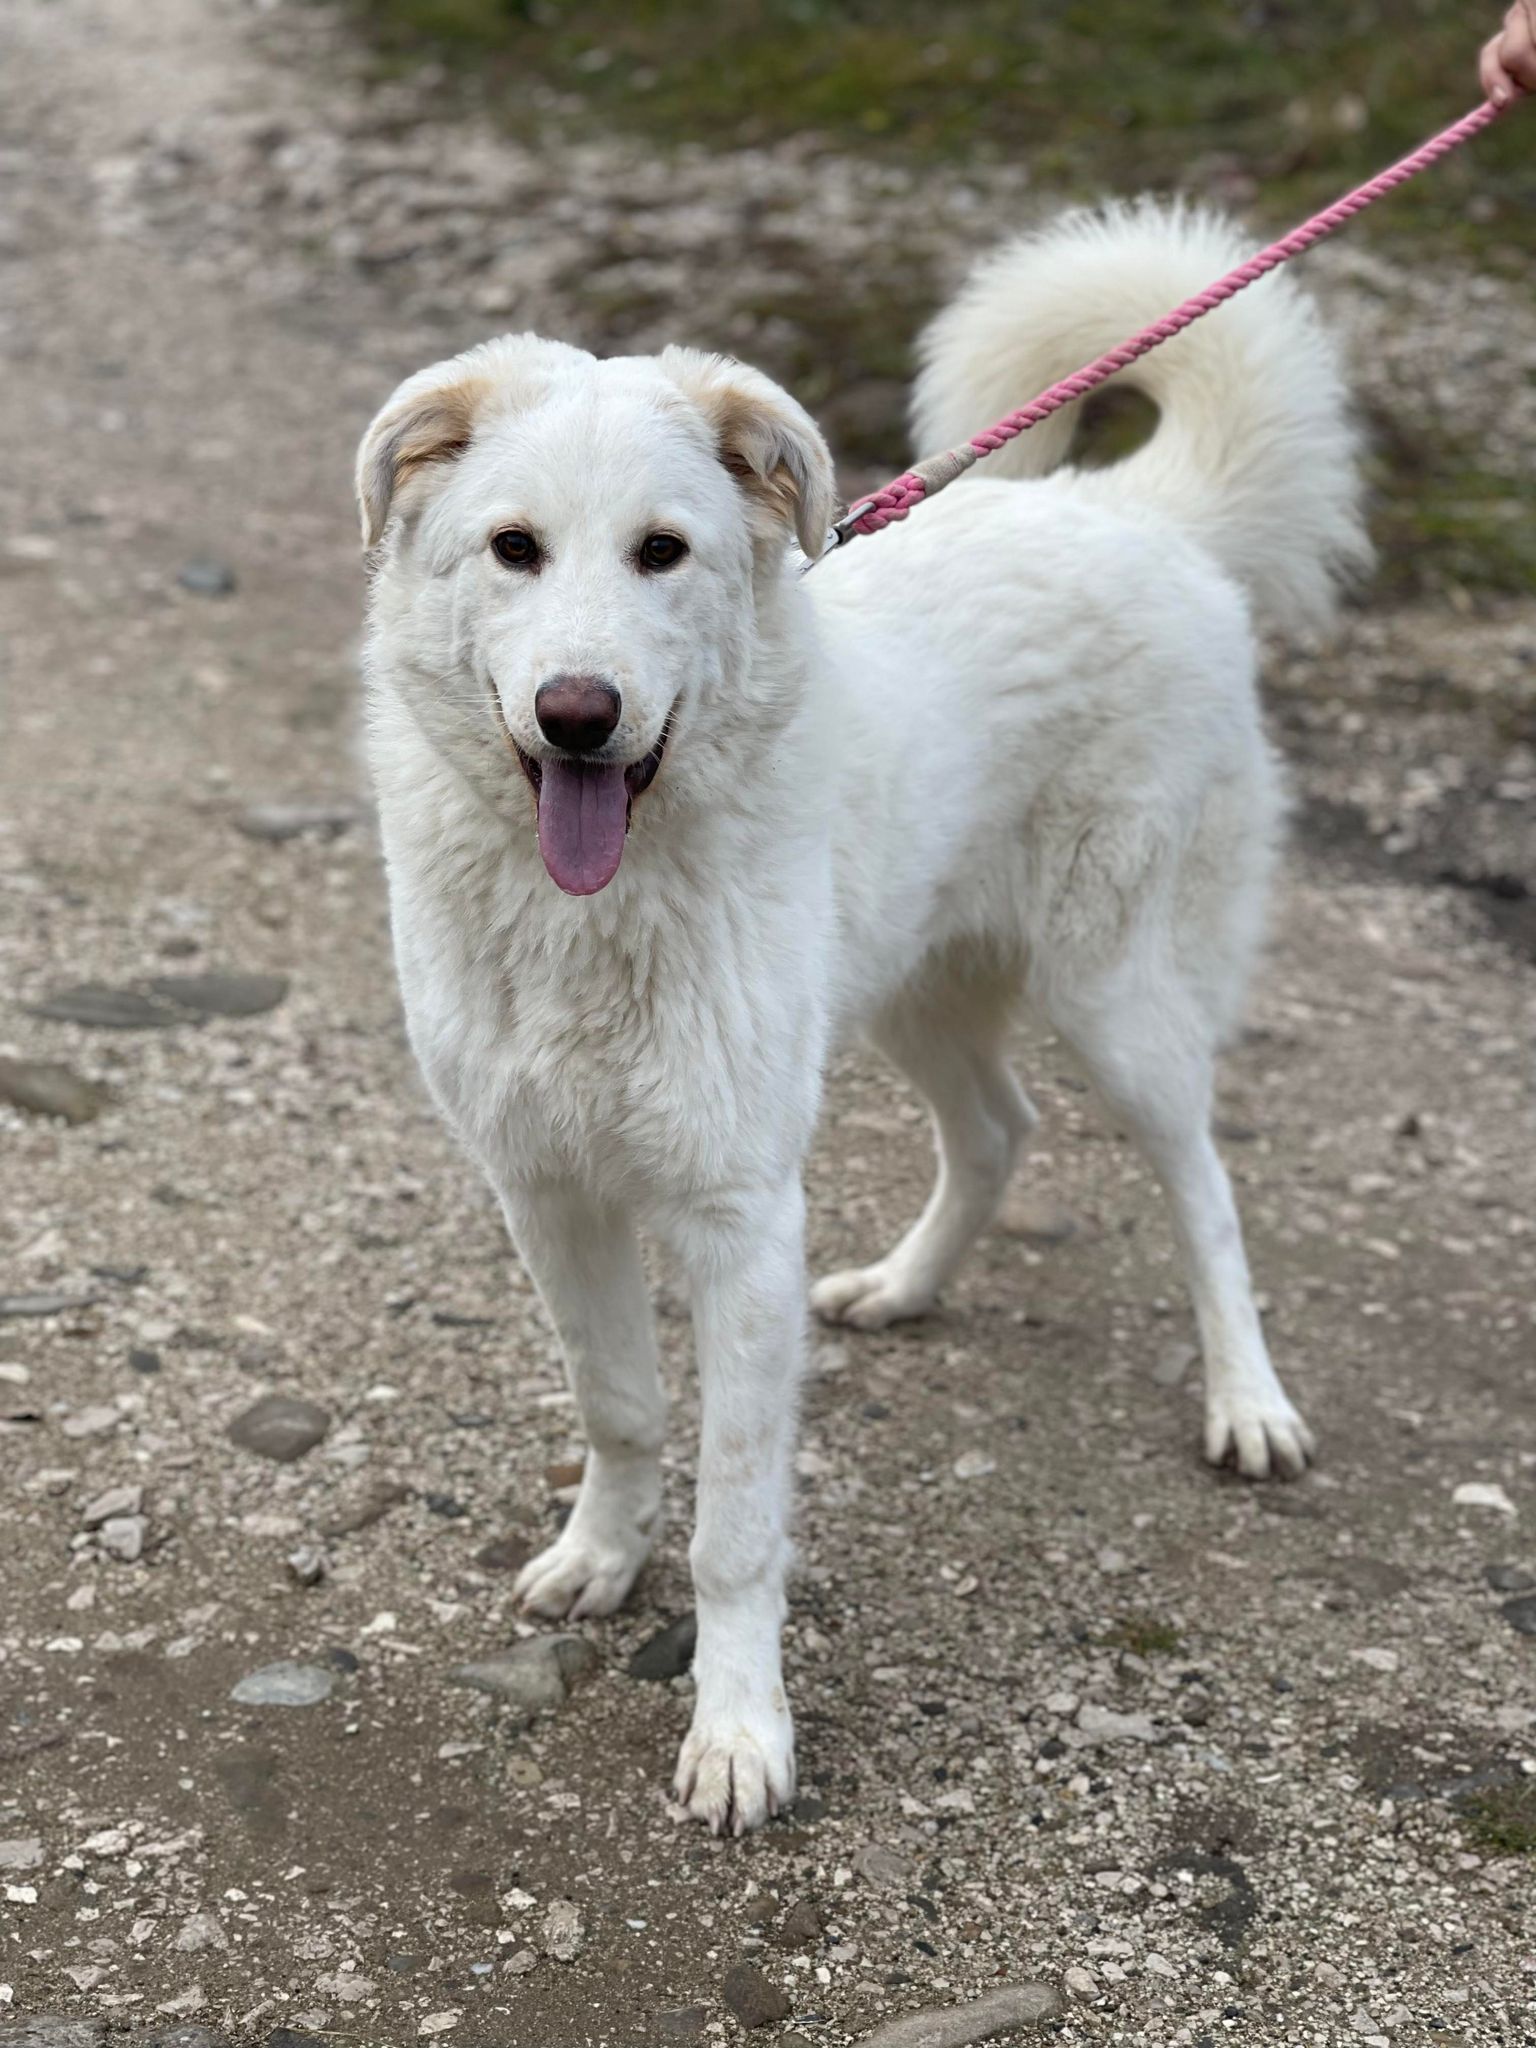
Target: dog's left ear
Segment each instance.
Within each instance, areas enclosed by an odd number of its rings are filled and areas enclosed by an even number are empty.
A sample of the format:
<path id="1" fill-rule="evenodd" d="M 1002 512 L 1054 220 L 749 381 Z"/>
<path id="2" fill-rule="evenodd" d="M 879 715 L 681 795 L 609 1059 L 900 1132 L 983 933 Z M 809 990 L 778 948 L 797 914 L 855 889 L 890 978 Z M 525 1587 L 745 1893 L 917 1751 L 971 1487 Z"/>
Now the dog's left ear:
<path id="1" fill-rule="evenodd" d="M 382 536 L 399 495 L 409 482 L 435 465 L 451 462 L 468 447 L 479 412 L 489 392 L 490 379 L 457 358 L 438 363 L 404 381 L 365 432 L 357 456 L 356 483 L 364 549 L 372 548 Z"/>
<path id="2" fill-rule="evenodd" d="M 728 358 L 673 346 L 663 351 L 660 365 L 709 421 L 723 466 L 738 479 L 751 504 L 762 539 L 781 538 L 792 530 L 806 556 L 815 559 L 823 550 L 837 497 L 831 456 L 816 423 L 798 403 L 764 374 Z"/>

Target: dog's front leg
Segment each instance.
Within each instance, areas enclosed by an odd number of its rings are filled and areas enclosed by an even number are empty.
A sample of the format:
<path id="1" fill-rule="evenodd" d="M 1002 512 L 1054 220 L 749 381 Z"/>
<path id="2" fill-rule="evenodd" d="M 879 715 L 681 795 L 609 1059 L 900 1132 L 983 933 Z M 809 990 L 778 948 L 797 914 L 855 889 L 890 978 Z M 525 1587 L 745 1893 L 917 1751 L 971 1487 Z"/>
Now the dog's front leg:
<path id="1" fill-rule="evenodd" d="M 691 1274 L 702 1397 L 702 1423 L 696 1528 L 690 1553 L 698 1618 L 694 1719 L 678 1760 L 677 1793 L 682 1804 L 717 1834 L 756 1828 L 794 1798 L 793 1724 L 782 1679 L 780 1637 L 784 1613 L 797 1396 L 805 1349 L 803 1195 L 796 1181 L 688 1221 L 679 1246 Z"/>
<path id="2" fill-rule="evenodd" d="M 515 1593 L 525 1607 L 548 1617 L 604 1615 L 619 1607 L 651 1550 L 660 1525 L 662 1496 L 659 1454 L 665 1427 L 665 1399 L 660 1381 L 653 1323 L 635 1232 L 627 1218 L 572 1185 L 503 1188 L 503 1206 L 512 1236 L 557 1329 L 588 1445 L 579 1498 L 558 1541 L 530 1561 L 516 1582 Z"/>

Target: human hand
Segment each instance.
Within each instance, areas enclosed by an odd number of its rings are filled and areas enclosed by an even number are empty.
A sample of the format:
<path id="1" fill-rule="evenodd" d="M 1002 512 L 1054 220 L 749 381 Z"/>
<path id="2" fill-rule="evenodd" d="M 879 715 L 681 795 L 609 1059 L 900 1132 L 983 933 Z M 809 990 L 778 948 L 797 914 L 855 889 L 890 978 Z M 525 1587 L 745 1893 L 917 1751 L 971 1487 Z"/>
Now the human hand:
<path id="1" fill-rule="evenodd" d="M 1485 94 L 1495 105 L 1505 106 L 1522 92 L 1536 91 L 1536 0 L 1514 0 L 1507 13 L 1502 29 L 1483 46 L 1479 61 L 1479 77 Z"/>

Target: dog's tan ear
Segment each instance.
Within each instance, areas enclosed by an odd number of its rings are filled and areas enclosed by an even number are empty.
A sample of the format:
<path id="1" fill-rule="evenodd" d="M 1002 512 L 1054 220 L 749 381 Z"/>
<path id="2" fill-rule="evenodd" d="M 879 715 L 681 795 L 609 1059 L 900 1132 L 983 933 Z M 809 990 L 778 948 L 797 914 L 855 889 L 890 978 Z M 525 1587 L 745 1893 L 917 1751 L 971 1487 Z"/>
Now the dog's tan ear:
<path id="1" fill-rule="evenodd" d="M 804 552 L 813 559 L 823 551 L 837 495 L 831 458 L 819 429 L 806 411 L 767 376 L 729 358 L 675 346 L 661 353 L 661 366 L 710 423 L 723 466 L 739 480 L 752 505 L 762 539 L 783 538 L 792 530 Z"/>
<path id="2" fill-rule="evenodd" d="M 465 451 L 492 386 L 491 378 L 458 357 L 432 366 L 403 382 L 376 417 L 362 439 L 357 457 L 356 482 L 364 548 L 372 548 L 384 533 L 392 509 L 406 484 L 433 465 L 451 462 Z"/>

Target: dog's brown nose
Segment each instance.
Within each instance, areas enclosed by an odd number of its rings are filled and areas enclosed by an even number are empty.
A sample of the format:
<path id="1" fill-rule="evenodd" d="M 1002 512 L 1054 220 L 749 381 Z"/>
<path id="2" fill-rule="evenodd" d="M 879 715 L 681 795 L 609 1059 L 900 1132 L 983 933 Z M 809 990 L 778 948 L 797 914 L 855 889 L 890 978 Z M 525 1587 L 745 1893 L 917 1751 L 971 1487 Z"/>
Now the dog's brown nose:
<path id="1" fill-rule="evenodd" d="M 542 684 L 536 692 L 534 707 L 539 728 L 551 744 L 573 753 L 593 752 L 602 746 L 614 730 L 620 718 L 621 698 L 617 687 L 602 677 L 580 674 L 559 674 Z"/>

